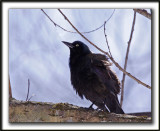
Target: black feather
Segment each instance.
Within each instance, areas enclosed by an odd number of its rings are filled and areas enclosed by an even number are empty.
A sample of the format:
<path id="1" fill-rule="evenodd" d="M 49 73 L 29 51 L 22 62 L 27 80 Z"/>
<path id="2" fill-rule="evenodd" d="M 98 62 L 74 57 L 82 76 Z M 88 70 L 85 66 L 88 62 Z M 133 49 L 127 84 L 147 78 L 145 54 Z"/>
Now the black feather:
<path id="1" fill-rule="evenodd" d="M 62 42 L 67 45 L 69 47 L 70 51 L 70 56 L 69 63 L 71 75 L 71 82 L 73 86 L 73 87 L 81 98 L 85 97 L 85 98 L 89 100 L 99 108 L 103 110 L 108 111 L 107 108 L 112 112 L 122 114 L 124 113 L 120 106 L 117 96 L 117 95 L 120 91 L 120 83 L 116 75 L 110 68 L 111 64 L 106 56 L 101 54 L 95 54 L 90 51 L 87 45 L 79 41 L 76 41 L 72 43 L 66 42 Z"/>

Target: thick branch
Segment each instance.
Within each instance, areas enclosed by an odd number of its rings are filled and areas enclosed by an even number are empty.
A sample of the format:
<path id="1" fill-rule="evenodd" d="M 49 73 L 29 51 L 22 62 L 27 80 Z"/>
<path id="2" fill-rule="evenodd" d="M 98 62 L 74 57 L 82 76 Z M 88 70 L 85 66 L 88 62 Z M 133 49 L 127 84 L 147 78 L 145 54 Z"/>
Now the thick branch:
<path id="1" fill-rule="evenodd" d="M 151 14 L 149 14 L 146 10 L 142 9 L 133 9 L 133 10 L 146 17 L 149 19 L 151 19 Z"/>
<path id="2" fill-rule="evenodd" d="M 104 51 L 98 47 L 84 36 L 85 35 L 81 34 L 78 30 L 70 21 L 63 13 L 60 9 L 58 9 L 59 11 L 70 24 L 79 34 L 80 35 L 92 45 L 100 51 L 108 56 L 111 60 L 116 66 L 116 67 L 120 68 L 118 69 L 120 70 L 130 77 L 136 81 L 140 84 L 141 84 L 146 87 L 150 89 L 152 88 L 148 85 L 144 83 L 129 73 L 122 68 L 113 58 L 114 57 L 112 57 L 108 54 L 109 53 Z"/>
<path id="3" fill-rule="evenodd" d="M 131 122 L 129 123 L 138 122 L 143 123 L 145 122 L 150 123 L 152 122 L 151 117 L 151 113 L 147 112 L 133 113 L 133 115 L 123 114 L 108 113 L 106 112 L 82 107 L 78 107 L 78 106 L 66 103 L 59 103 L 39 102 L 32 101 L 28 102 L 24 101 L 19 101 L 13 98 L 9 101 L 9 122 L 12 124 L 22 122 L 58 122 L 58 124 L 63 122 L 64 123 L 77 122 L 81 123 L 88 122 L 102 122 L 107 124 L 109 122 L 127 122 L 125 123 Z"/>
<path id="4" fill-rule="evenodd" d="M 128 45 L 125 59 L 124 70 L 126 70 L 127 66 L 127 64 L 129 52 L 130 47 L 133 34 L 135 24 L 136 16 L 136 11 L 134 11 L 134 16 L 132 26 L 130 37 L 128 43 Z M 121 94 L 121 99 L 120 104 L 122 108 L 124 94 L 124 87 L 125 77 L 125 73 L 123 73 L 122 83 Z"/>

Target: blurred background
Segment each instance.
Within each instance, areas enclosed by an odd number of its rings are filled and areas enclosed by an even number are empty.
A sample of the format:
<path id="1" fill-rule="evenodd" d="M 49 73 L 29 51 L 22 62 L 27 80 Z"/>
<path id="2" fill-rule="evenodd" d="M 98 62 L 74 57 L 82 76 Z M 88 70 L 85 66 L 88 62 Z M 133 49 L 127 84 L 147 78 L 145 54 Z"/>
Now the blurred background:
<path id="1" fill-rule="evenodd" d="M 91 102 L 85 99 L 82 100 L 76 93 L 73 88 L 70 81 L 69 59 L 69 49 L 60 41 L 65 41 L 72 42 L 76 40 L 79 40 L 87 44 L 92 52 L 96 53 L 100 53 L 96 48 L 91 45 L 78 34 L 66 32 L 59 28 L 54 26 L 54 25 L 44 14 L 40 9 L 9 9 L 9 72 L 12 91 L 12 96 L 18 100 L 26 100 L 28 87 L 28 78 L 30 81 L 30 89 L 29 98 L 32 97 L 31 101 L 62 103 L 66 102 L 72 104 L 83 107 L 90 107 Z M 151 20 L 137 13 L 135 27 L 130 49 L 127 67 L 127 71 L 145 83 L 151 86 Z M 124 67 L 125 56 L 131 30 L 134 12 L 132 9 L 116 9 L 110 20 L 106 24 L 106 31 L 111 53 L 115 60 L 123 67 Z M 124 99 L 122 107 L 125 113 L 142 112 L 151 112 L 151 90 L 143 86 L 127 76 L 126 77 L 124 91 Z M 100 26 L 110 17 L 114 10 L 115 9 L 62 9 L 63 12 L 76 27 L 81 32 L 92 30 Z M 104 27 L 92 33 L 85 34 L 85 36 L 103 50 L 108 51 L 108 50 L 104 34 Z M 57 9 L 43 9 L 51 18 L 56 23 L 68 30 L 74 31 Z M 123 73 L 116 67 L 113 65 L 111 68 L 117 75 L 121 82 Z M 150 9 L 146 10 L 150 13 Z M 120 101 L 120 95 L 118 95 L 119 99 Z"/>

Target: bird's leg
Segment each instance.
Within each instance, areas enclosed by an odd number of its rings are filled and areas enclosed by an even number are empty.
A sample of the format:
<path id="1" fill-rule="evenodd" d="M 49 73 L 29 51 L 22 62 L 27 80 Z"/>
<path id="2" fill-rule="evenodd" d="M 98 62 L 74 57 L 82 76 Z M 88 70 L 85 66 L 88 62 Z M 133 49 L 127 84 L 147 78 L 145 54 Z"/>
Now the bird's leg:
<path id="1" fill-rule="evenodd" d="M 90 106 L 89 109 L 93 109 L 92 105 L 93 107 L 94 103 L 94 101 Z"/>
<path id="2" fill-rule="evenodd" d="M 109 112 L 107 108 L 105 107 L 103 111 L 108 112 Z"/>
<path id="3" fill-rule="evenodd" d="M 105 108 L 104 111 L 109 112 L 107 108 L 105 106 L 106 104 L 106 97 L 104 100 L 104 106 Z"/>
<path id="4" fill-rule="evenodd" d="M 95 104 L 98 108 L 96 109 L 100 109 L 104 111 L 109 112 L 107 108 L 106 108 L 104 103 L 95 103 Z"/>

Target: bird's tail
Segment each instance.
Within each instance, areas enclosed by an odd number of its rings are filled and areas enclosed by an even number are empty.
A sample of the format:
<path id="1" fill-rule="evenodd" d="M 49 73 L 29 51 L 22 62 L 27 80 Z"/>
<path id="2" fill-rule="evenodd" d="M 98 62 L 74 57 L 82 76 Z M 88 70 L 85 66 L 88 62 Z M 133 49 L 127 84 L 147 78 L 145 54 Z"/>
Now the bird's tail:
<path id="1" fill-rule="evenodd" d="M 113 95 L 108 95 L 106 98 L 105 103 L 108 108 L 110 111 L 111 112 L 113 112 L 117 114 L 124 114 L 124 112 L 121 107 L 118 100 L 117 96 Z"/>

